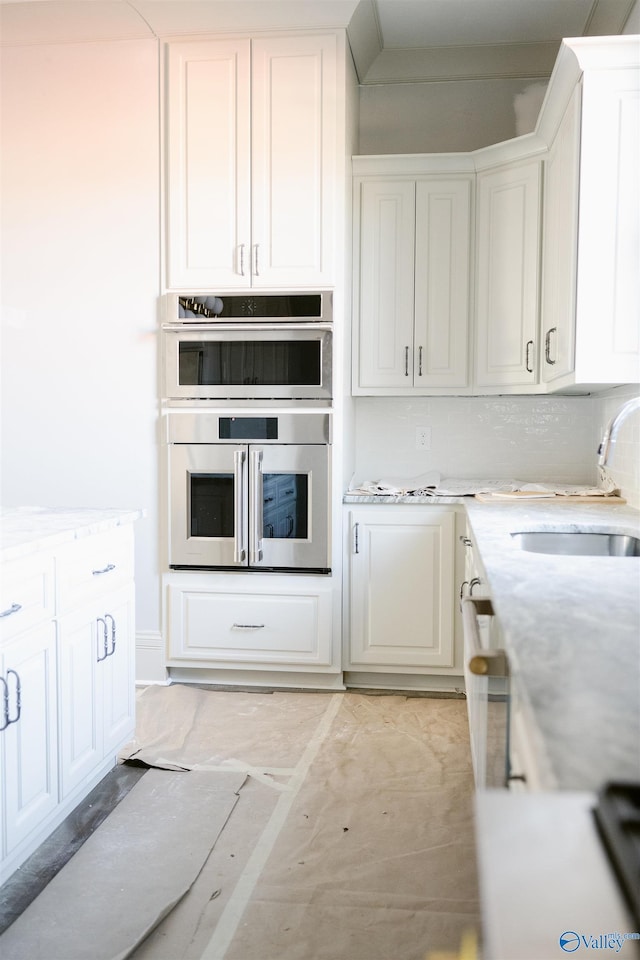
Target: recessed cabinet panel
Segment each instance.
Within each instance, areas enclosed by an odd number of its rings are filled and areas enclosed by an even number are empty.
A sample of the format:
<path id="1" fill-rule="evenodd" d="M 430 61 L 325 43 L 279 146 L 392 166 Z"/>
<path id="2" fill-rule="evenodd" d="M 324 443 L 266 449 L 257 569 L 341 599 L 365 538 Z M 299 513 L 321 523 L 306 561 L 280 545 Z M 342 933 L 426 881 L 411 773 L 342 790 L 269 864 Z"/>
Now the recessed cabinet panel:
<path id="1" fill-rule="evenodd" d="M 405 388 L 412 385 L 413 355 L 413 305 L 415 218 L 415 186 L 414 182 L 382 180 L 362 183 L 360 232 L 361 250 L 359 291 L 360 295 L 357 384 L 365 393 L 367 387 Z"/>
<path id="2" fill-rule="evenodd" d="M 0 640 L 8 640 L 48 617 L 53 616 L 55 599 L 53 558 L 45 553 L 16 559 L 0 566 L 0 636 Z"/>
<path id="3" fill-rule="evenodd" d="M 578 196 L 581 89 L 578 85 L 571 99 L 545 163 L 544 204 L 542 259 L 542 285 L 541 318 L 542 343 L 541 370 L 542 380 L 549 383 L 570 373 L 574 368 L 577 252 Z"/>
<path id="4" fill-rule="evenodd" d="M 453 666 L 454 652 L 454 541 L 455 513 L 428 508 L 418 513 L 410 513 L 403 506 L 354 510 L 350 515 L 349 592 L 350 596 L 349 657 L 351 669 L 381 667 L 392 672 L 419 672 L 431 667 Z"/>
<path id="5" fill-rule="evenodd" d="M 453 391 L 467 385 L 469 306 L 471 195 L 471 177 L 444 179 L 437 177 L 393 179 L 382 176 L 361 179 L 356 217 L 359 239 L 358 321 L 354 346 L 354 394 L 398 395 Z"/>
<path id="6" fill-rule="evenodd" d="M 599 71 L 584 76 L 580 182 L 580 209 L 578 233 L 578 258 L 576 356 L 576 376 L 582 381 L 622 383 L 640 382 L 640 286 L 638 282 L 640 255 L 640 179 L 637 174 L 640 161 L 640 99 L 638 68 L 633 70 Z"/>
<path id="7" fill-rule="evenodd" d="M 335 177 L 331 174 L 335 166 L 336 41 L 333 36 L 252 40 L 252 225 L 254 285 L 276 286 L 281 285 L 330 283 L 333 276 L 333 251 L 331 242 L 335 203 Z"/>
<path id="8" fill-rule="evenodd" d="M 470 227 L 471 183 L 466 179 L 446 181 L 418 181 L 416 185 L 415 336 L 413 354 L 414 387 L 465 387 L 468 381 L 468 334 L 470 318 Z"/>
<path id="9" fill-rule="evenodd" d="M 337 36 L 331 34 L 276 38 L 171 42 L 167 46 L 167 285 L 175 289 L 227 289 L 331 284 L 334 274 L 334 230 L 336 184 Z"/>
<path id="10" fill-rule="evenodd" d="M 231 666 L 244 665 L 326 667 L 332 663 L 332 605 L 331 584 L 289 580 L 283 585 L 272 578 L 241 584 L 210 576 L 205 579 L 193 577 L 168 586 L 169 657 L 177 663 L 189 661 L 193 667 L 211 664 Z"/>
<path id="11" fill-rule="evenodd" d="M 538 284 L 540 165 L 539 160 L 478 175 L 477 320 L 476 359 L 476 385 L 481 386 L 508 386 L 531 385 L 536 382 L 536 363 L 538 319 Z"/>
<path id="12" fill-rule="evenodd" d="M 250 286 L 250 40 L 216 41 L 173 43 L 168 48 L 167 72 L 168 214 L 167 224 L 169 285 L 175 287 L 199 287 Z"/>
<path id="13" fill-rule="evenodd" d="M 0 788 L 4 794 L 5 835 L 6 839 L 5 854 L 9 855 L 54 811 L 58 803 L 56 657 L 56 633 L 53 621 L 40 624 L 5 646 L 0 655 L 0 675 L 7 677 L 8 711 L 9 724 L 0 734 L 2 741 L 3 781 Z"/>

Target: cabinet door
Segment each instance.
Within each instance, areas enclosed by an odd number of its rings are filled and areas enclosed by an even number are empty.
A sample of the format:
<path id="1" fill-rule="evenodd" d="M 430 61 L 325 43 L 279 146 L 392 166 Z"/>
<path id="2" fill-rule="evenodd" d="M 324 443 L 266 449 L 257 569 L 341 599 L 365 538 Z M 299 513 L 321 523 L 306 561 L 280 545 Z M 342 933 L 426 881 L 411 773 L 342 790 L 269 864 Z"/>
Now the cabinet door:
<path id="1" fill-rule="evenodd" d="M 452 666 L 454 653 L 454 547 L 455 513 L 428 507 L 419 515 L 408 515 L 401 506 L 388 511 L 380 507 L 351 512 L 350 597 L 350 661 L 353 669 L 380 666 L 396 672 L 419 672 L 433 666 Z"/>
<path id="2" fill-rule="evenodd" d="M 107 624 L 107 656 L 98 665 L 101 675 L 102 701 L 103 757 L 107 758 L 111 754 L 115 757 L 118 750 L 135 732 L 135 668 L 134 645 L 134 586 L 130 585 L 105 598 L 101 615 Z"/>
<path id="3" fill-rule="evenodd" d="M 3 775 L 0 790 L 4 791 L 5 839 L 5 854 L 9 854 L 55 810 L 58 802 L 56 662 L 56 640 L 55 625 L 50 620 L 22 634 L 14 641 L 5 645 L 0 654 L 0 672 L 7 684 L 9 715 L 14 721 L 0 733 L 3 765 Z"/>
<path id="4" fill-rule="evenodd" d="M 62 618 L 58 623 L 60 668 L 60 745 L 62 796 L 67 797 L 86 780 L 110 753 L 114 754 L 134 732 L 135 690 L 133 644 L 133 585 L 106 594 L 94 603 Z"/>
<path id="5" fill-rule="evenodd" d="M 357 365 L 354 371 L 354 393 L 366 393 L 369 388 L 394 388 L 390 392 L 405 390 L 413 385 L 414 262 L 415 226 L 415 184 L 412 180 L 364 181 L 360 188 L 360 246 L 359 317 L 354 355 Z"/>
<path id="6" fill-rule="evenodd" d="M 478 175 L 477 323 L 476 366 L 476 386 L 494 386 L 515 387 L 536 384 L 536 368 L 538 295 L 540 161 L 533 161 Z"/>
<path id="7" fill-rule="evenodd" d="M 336 168 L 337 39 L 333 35 L 257 39 L 252 41 L 252 240 L 251 265 L 254 286 L 268 287 L 331 284 L 334 278 L 333 264 Z"/>
<path id="8" fill-rule="evenodd" d="M 97 675 L 99 657 L 103 656 L 103 635 L 94 606 L 89 606 L 61 618 L 58 623 L 60 712 L 60 760 L 61 794 L 63 799 L 70 795 L 102 761 L 102 735 L 100 723 L 101 699 Z"/>
<path id="9" fill-rule="evenodd" d="M 583 80 L 583 107 L 581 131 L 580 198 L 578 237 L 578 275 L 576 301 L 577 324 L 576 339 L 576 381 L 584 383 L 640 383 L 640 179 L 638 172 L 640 161 L 640 72 L 636 66 L 628 69 L 586 71 Z"/>
<path id="10" fill-rule="evenodd" d="M 470 276 L 471 180 L 425 181 L 416 183 L 415 324 L 415 340 L 413 354 L 413 380 L 415 388 L 434 387 L 464 387 L 467 383 Z"/>
<path id="11" fill-rule="evenodd" d="M 216 40 L 172 43 L 167 46 L 167 171 L 168 185 L 166 233 L 168 240 L 168 286 L 179 289 L 196 287 L 210 289 L 250 286 L 251 231 L 250 212 L 250 40 Z"/>
<path id="12" fill-rule="evenodd" d="M 574 367 L 577 249 L 579 155 L 581 87 L 577 87 L 568 106 L 545 163 L 541 316 L 541 375 L 544 382 L 550 382 L 571 372 Z"/>

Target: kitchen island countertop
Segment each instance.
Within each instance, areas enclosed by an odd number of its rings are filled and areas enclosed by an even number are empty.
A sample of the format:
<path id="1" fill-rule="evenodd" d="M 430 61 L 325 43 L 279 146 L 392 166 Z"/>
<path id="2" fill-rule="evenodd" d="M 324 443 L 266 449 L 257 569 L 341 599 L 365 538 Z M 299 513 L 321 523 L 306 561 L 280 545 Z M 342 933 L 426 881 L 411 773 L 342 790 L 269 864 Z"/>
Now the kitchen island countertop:
<path id="1" fill-rule="evenodd" d="M 542 787 L 546 789 L 596 790 L 607 780 L 640 779 L 640 558 L 563 556 L 526 552 L 517 546 L 510 534 L 517 531 L 550 529 L 612 531 L 640 536 L 640 512 L 626 505 L 563 503 L 543 501 L 490 504 L 467 500 L 466 509 L 517 688 L 521 696 Z"/>
<path id="2" fill-rule="evenodd" d="M 135 522 L 146 514 L 143 510 L 114 508 L 52 508 L 25 506 L 0 509 L 0 561 L 8 561 L 76 539 L 104 531 L 123 524 Z"/>

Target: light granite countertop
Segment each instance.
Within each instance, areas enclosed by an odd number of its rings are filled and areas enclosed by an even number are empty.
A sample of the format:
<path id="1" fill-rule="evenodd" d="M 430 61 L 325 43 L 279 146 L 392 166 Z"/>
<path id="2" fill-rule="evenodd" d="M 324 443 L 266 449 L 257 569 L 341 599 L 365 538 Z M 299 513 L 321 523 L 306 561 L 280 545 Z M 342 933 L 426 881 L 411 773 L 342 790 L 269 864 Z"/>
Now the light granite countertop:
<path id="1" fill-rule="evenodd" d="M 134 522 L 145 515 L 145 511 L 136 509 L 125 510 L 116 508 L 97 509 L 83 508 L 50 508 L 31 506 L 0 509 L 0 561 L 5 561 L 52 548 L 60 544 L 82 537 L 99 533 L 117 526 Z"/>
<path id="2" fill-rule="evenodd" d="M 522 551 L 511 538 L 511 532 L 544 529 L 613 531 L 640 536 L 640 512 L 625 505 L 540 502 L 487 504 L 471 500 L 465 505 L 509 658 L 511 670 L 521 692 L 544 789 L 597 790 L 607 780 L 640 778 L 640 558 L 596 557 L 546 555 Z"/>

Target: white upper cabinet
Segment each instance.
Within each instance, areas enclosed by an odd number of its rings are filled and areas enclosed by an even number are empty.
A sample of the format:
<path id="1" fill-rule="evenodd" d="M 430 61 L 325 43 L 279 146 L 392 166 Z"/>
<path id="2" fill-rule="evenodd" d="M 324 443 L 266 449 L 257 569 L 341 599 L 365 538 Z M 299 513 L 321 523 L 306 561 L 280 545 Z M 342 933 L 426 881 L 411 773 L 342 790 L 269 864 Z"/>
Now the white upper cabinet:
<path id="1" fill-rule="evenodd" d="M 210 289 L 331 285 L 334 279 L 333 248 L 336 193 L 337 40 L 336 34 L 267 38 L 169 42 L 167 46 L 167 284 L 168 288 Z"/>
<path id="2" fill-rule="evenodd" d="M 476 263 L 477 270 L 476 349 L 475 383 L 482 391 L 487 387 L 508 388 L 533 387 L 537 381 L 538 317 L 538 268 L 539 252 L 541 161 L 534 159 L 525 162 L 511 163 L 494 170 L 480 172 L 478 176 L 477 237 Z"/>
<path id="3" fill-rule="evenodd" d="M 541 329 L 542 340 L 541 363 L 541 377 L 544 382 L 549 383 L 573 371 L 575 340 L 575 309 L 579 160 L 581 86 L 577 87 L 570 101 L 545 163 L 544 206 L 543 223 Z"/>
<path id="4" fill-rule="evenodd" d="M 394 176 L 374 174 L 355 178 L 355 259 L 357 274 L 355 296 L 353 393 L 372 395 L 412 395 L 459 392 L 467 387 L 472 176 Z M 354 161 L 354 166 L 381 166 L 372 158 Z M 393 170 L 394 158 L 385 158 L 383 165 Z M 398 171 L 402 171 L 404 158 L 399 158 Z"/>
<path id="5" fill-rule="evenodd" d="M 545 172 L 545 216 L 542 288 L 542 329 L 544 340 L 542 375 L 550 390 L 596 388 L 610 384 L 640 382 L 640 92 L 639 49 L 636 37 L 574 39 L 563 44 L 549 88 L 559 95 L 546 97 L 538 126 L 551 144 Z M 555 122 L 559 106 L 564 110 L 559 123 Z"/>

